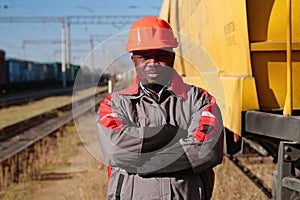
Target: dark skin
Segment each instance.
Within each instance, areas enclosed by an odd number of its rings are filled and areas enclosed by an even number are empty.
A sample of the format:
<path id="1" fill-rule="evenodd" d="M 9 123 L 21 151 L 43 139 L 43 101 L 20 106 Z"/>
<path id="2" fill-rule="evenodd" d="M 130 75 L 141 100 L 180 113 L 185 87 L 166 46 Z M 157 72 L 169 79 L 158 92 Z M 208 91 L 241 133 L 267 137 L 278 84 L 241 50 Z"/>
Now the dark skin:
<path id="1" fill-rule="evenodd" d="M 146 87 L 151 91 L 157 94 L 161 89 L 165 85 L 170 81 L 172 77 L 173 67 L 175 57 L 175 53 L 170 49 L 154 49 L 150 50 L 146 50 L 134 51 L 131 57 L 136 69 L 137 75 L 142 84 Z"/>

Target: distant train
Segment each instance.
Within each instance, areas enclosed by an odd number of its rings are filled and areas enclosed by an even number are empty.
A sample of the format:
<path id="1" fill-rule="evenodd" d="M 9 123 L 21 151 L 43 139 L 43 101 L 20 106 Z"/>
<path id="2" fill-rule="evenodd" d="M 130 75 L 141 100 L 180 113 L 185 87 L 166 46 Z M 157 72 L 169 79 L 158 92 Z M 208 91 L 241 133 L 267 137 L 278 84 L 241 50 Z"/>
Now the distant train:
<path id="1" fill-rule="evenodd" d="M 10 58 L 5 60 L 5 52 L 2 50 L 0 50 L 0 88 L 1 93 L 6 93 L 15 92 L 23 90 L 27 90 L 43 88 L 61 87 L 63 82 L 62 66 L 60 62 L 37 62 L 25 60 L 15 59 Z M 83 69 L 78 65 L 71 64 L 69 68 L 66 67 L 66 86 L 71 86 L 74 84 L 75 78 L 80 78 L 84 83 L 88 83 L 92 81 L 92 77 L 93 75 L 87 67 Z M 103 85 L 107 83 L 109 76 L 108 74 L 104 74 L 99 81 L 99 85 Z M 80 73 L 81 77 L 76 76 L 81 68 L 85 72 Z"/>

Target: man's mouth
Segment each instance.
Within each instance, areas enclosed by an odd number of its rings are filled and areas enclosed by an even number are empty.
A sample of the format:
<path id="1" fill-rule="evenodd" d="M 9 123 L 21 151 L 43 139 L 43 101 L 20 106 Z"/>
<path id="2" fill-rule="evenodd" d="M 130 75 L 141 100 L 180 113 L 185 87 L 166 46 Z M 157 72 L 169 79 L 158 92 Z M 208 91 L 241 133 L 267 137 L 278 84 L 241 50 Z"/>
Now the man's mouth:
<path id="1" fill-rule="evenodd" d="M 145 70 L 145 73 L 148 74 L 159 74 L 159 70 L 155 69 L 152 68 L 152 69 Z"/>
<path id="2" fill-rule="evenodd" d="M 150 70 L 145 72 L 148 74 L 158 74 L 158 71 L 154 70 Z"/>

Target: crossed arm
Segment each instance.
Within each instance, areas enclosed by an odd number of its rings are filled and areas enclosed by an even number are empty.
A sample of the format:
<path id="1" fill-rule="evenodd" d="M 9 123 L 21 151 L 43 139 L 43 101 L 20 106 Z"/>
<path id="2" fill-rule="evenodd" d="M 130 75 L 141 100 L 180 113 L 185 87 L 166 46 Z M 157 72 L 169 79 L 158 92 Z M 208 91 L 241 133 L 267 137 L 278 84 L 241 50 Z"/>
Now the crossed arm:
<path id="1" fill-rule="evenodd" d="M 132 173 L 137 173 L 145 175 L 155 173 L 155 174 L 177 172 L 182 170 L 191 169 L 196 173 L 209 169 L 222 162 L 223 152 L 223 129 L 221 117 L 219 109 L 213 97 L 207 96 L 204 104 L 199 102 L 195 107 L 188 130 L 184 130 L 178 126 L 169 124 L 165 124 L 154 127 L 139 127 L 130 121 L 119 105 L 116 105 L 111 96 L 101 102 L 98 118 L 98 135 L 103 155 L 110 166 L 117 166 L 123 168 Z"/>

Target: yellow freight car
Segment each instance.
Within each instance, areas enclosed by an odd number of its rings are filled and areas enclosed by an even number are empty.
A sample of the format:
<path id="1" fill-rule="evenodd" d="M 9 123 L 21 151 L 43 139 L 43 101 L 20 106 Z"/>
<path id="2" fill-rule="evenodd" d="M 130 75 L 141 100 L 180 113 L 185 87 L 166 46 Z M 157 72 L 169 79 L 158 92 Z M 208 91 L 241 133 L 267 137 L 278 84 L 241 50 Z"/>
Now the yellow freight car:
<path id="1" fill-rule="evenodd" d="M 300 168 L 300 77 L 300 0 L 294 0 L 164 0 L 161 9 L 160 16 L 169 22 L 177 33 L 182 46 L 176 50 L 180 56 L 176 56 L 176 63 L 175 67 L 182 76 L 186 82 L 207 88 L 217 99 L 222 109 L 226 131 L 227 152 L 234 153 L 243 145 L 232 141 L 236 135 L 251 139 L 261 145 L 278 161 L 277 199 L 286 199 L 293 192 L 299 192 L 300 179 L 281 180 L 295 176 L 292 167 Z M 213 65 L 216 69 L 207 71 L 199 63 Z M 195 54 L 195 44 L 204 49 Z M 189 45 L 184 45 L 188 38 L 192 41 Z M 208 56 L 211 60 L 207 61 Z"/>

